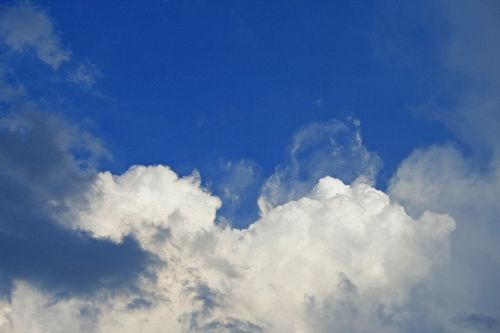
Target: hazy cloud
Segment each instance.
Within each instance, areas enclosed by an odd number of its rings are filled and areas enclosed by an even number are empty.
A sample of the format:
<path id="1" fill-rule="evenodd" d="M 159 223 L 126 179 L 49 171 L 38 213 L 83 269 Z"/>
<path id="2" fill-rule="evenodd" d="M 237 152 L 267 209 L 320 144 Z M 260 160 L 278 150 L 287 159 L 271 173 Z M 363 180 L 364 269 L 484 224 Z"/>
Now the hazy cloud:
<path id="1" fill-rule="evenodd" d="M 402 163 L 391 181 L 389 193 L 400 202 L 416 217 L 425 209 L 453 215 L 458 225 L 451 238 L 451 259 L 440 272 L 431 278 L 426 288 L 418 297 L 423 320 L 419 323 L 426 323 L 444 331 L 463 332 L 497 332 L 500 315 L 498 303 L 500 272 L 499 222 L 500 210 L 497 202 L 500 195 L 500 84 L 500 63 L 495 55 L 500 48 L 500 23 L 497 19 L 500 7 L 496 1 L 443 1 L 438 3 L 450 30 L 440 49 L 441 90 L 426 104 L 418 108 L 418 114 L 440 121 L 454 133 L 458 142 L 436 145 L 416 150 Z M 472 294 L 466 290 L 475 290 Z"/>

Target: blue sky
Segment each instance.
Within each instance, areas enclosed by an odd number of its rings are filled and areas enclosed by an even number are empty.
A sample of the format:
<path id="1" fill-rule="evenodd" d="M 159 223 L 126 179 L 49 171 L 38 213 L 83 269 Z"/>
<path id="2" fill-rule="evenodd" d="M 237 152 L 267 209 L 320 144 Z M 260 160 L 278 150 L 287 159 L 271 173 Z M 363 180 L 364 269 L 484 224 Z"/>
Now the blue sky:
<path id="1" fill-rule="evenodd" d="M 379 154 L 384 162 L 378 185 L 383 188 L 401 160 L 415 148 L 452 138 L 444 126 L 416 114 L 413 110 L 430 101 L 442 87 L 439 44 L 446 39 L 446 23 L 436 13 L 426 14 L 433 5 L 395 7 L 387 3 L 331 1 L 314 4 L 303 2 L 260 2 L 152 1 L 145 7 L 132 2 L 119 2 L 81 6 L 75 2 L 36 3 L 50 14 L 62 41 L 73 53 L 73 61 L 61 64 L 61 71 L 55 75 L 47 68 L 36 69 L 35 77 L 53 77 L 49 86 L 44 79 L 33 80 L 33 71 L 20 62 L 19 79 L 28 83 L 32 97 L 43 99 L 58 111 L 73 119 L 89 121 L 112 153 L 114 159 L 105 163 L 107 169 L 123 172 L 132 164 L 168 164 L 183 175 L 198 168 L 206 183 L 217 183 L 223 172 L 219 167 L 228 161 L 251 160 L 259 167 L 263 177 L 269 176 L 286 157 L 286 151 L 294 133 L 309 123 L 354 117 L 360 119 L 367 148 Z M 90 89 L 67 86 L 63 72 L 73 70 L 80 63 L 95 66 L 95 81 Z M 250 203 L 246 211 L 256 213 L 256 207 Z M 24 61 L 37 61 L 28 52 Z M 257 192 L 250 201 L 256 202 Z"/>
<path id="2" fill-rule="evenodd" d="M 423 22 L 408 22 L 396 12 L 385 14 L 385 6 L 374 2 L 352 2 L 336 1 L 313 4 L 302 2 L 250 2 L 152 1 L 146 6 L 139 6 L 133 2 L 120 2 L 82 6 L 75 3 L 51 2 L 38 4 L 48 10 L 64 43 L 70 47 L 76 61 L 94 63 L 103 74 L 94 84 L 95 96 L 87 90 L 70 89 L 60 101 L 63 112 L 76 119 L 89 118 L 111 148 L 116 159 L 112 169 L 123 170 L 133 163 L 167 163 L 184 173 L 208 164 L 219 157 L 231 160 L 252 159 L 262 166 L 267 175 L 282 159 L 292 134 L 307 123 L 354 116 L 361 120 L 367 145 L 382 156 L 390 173 L 414 147 L 449 138 L 449 134 L 438 125 L 416 116 L 411 109 L 427 102 L 432 96 L 439 81 L 438 52 L 439 37 L 430 34 Z M 55 99 L 61 95 L 57 82 L 51 87 L 33 81 L 33 88 L 40 97 L 48 95 Z M 442 25 L 437 27 L 438 33 L 446 28 Z M 67 68 L 75 64 L 61 64 Z"/>
<path id="3" fill-rule="evenodd" d="M 197 263 L 197 252 L 216 251 L 197 266 L 199 283 L 183 291 L 204 304 L 204 309 L 173 307 L 172 313 L 190 313 L 192 331 L 281 331 L 301 328 L 304 332 L 361 331 L 367 326 L 382 331 L 417 331 L 418 317 L 428 332 L 456 332 L 497 331 L 500 323 L 496 277 L 500 278 L 498 247 L 499 186 L 500 80 L 500 7 L 495 1 L 447 0 L 414 2 L 382 1 L 262 1 L 150 0 L 146 1 L 8 1 L 0 6 L 0 170 L 2 206 L 0 236 L 0 279 L 6 287 L 0 289 L 11 300 L 0 304 L 14 314 L 5 322 L 16 323 L 16 300 L 31 295 L 65 300 L 82 310 L 82 298 L 95 297 L 90 317 L 112 322 L 112 311 L 96 300 L 123 294 L 131 298 L 125 308 L 151 309 L 162 302 L 155 291 L 164 287 L 151 282 L 172 258 L 158 250 L 159 242 L 175 251 L 187 247 L 175 260 Z M 381 244 L 381 238 L 347 234 L 334 222 L 356 220 L 358 211 L 338 203 L 336 210 L 315 211 L 298 203 L 309 200 L 336 205 L 328 193 L 341 193 L 367 212 L 376 211 L 362 183 L 379 190 L 408 214 L 385 227 L 385 214 L 372 218 L 385 228 L 397 231 L 400 220 L 415 222 L 414 243 L 401 236 L 402 251 L 418 262 L 413 271 L 403 264 L 391 289 L 364 283 L 365 279 L 376 279 L 371 268 L 339 264 L 337 289 L 307 290 L 298 299 L 323 299 L 325 306 L 310 316 L 319 322 L 282 321 L 284 313 L 298 313 L 292 307 L 270 319 L 252 307 L 265 308 L 257 299 L 250 305 L 218 283 L 210 272 L 225 267 L 236 276 L 247 276 L 244 260 L 262 265 L 263 284 L 240 286 L 249 289 L 271 284 L 272 277 L 282 276 L 265 266 L 267 258 L 244 257 L 222 229 L 228 223 L 230 233 L 242 232 L 251 248 L 287 263 L 288 256 L 269 246 L 283 235 L 292 249 L 305 234 L 279 221 L 311 220 L 309 236 L 323 224 L 331 225 L 332 239 L 318 238 L 303 249 L 313 260 L 304 265 L 317 272 L 311 262 L 329 262 L 336 267 L 335 257 L 314 252 L 315 244 L 353 240 L 351 257 L 356 258 L 356 240 L 390 252 L 400 250 Z M 328 315 L 327 299 L 349 298 L 349 285 L 359 292 L 360 311 L 366 315 L 357 327 L 354 320 L 343 321 Z M 217 307 L 230 299 L 246 304 L 248 312 L 227 313 Z M 442 227 L 433 226 L 434 239 L 416 225 L 430 219 L 423 211 L 430 211 Z M 39 321 L 18 331 L 42 326 L 52 316 L 33 306 Z M 362 294 L 366 289 L 388 294 L 405 295 L 384 301 Z M 369 306 L 389 307 L 387 318 L 371 314 Z M 344 189 L 324 176 L 336 177 L 352 187 Z M 478 288 L 477 296 L 466 297 L 458 290 Z M 183 264 L 173 270 L 180 276 L 192 271 Z M 382 257 L 380 265 L 389 277 L 392 267 Z M 402 322 L 396 307 L 412 314 Z M 438 259 L 427 257 L 428 248 L 436 248 Z M 0 332 L 12 330 L 0 317 Z M 191 236 L 200 227 L 210 236 Z M 450 300 L 439 312 L 439 297 Z M 397 212 L 381 197 L 387 212 Z M 278 298 L 262 293 L 271 305 Z M 190 228 L 176 231 L 181 220 Z M 99 329 L 119 329 L 107 323 Z M 394 262 L 405 263 L 405 257 L 395 257 Z M 439 214 L 453 218 L 453 226 Z M 227 317 L 213 318 L 218 310 Z M 457 273 L 464 278 L 449 282 Z M 75 257 L 82 264 L 71 267 Z"/>

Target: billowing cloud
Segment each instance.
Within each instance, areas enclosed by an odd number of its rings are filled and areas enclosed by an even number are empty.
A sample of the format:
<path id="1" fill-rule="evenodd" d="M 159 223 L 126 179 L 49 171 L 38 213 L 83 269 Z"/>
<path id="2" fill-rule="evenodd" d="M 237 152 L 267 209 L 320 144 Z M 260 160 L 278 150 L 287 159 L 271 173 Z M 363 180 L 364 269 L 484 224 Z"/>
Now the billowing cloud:
<path id="1" fill-rule="evenodd" d="M 166 166 L 135 166 L 122 175 L 116 176 L 108 172 L 100 173 L 86 193 L 86 204 L 70 203 L 71 209 L 58 221 L 66 227 L 90 233 L 96 239 L 121 244 L 129 237 L 137 239 L 142 249 L 155 255 L 165 264 L 155 266 L 156 279 L 142 279 L 136 292 L 78 297 L 51 302 L 51 296 L 20 282 L 16 284 L 11 302 L 4 305 L 4 331 L 16 329 L 20 332 L 42 327 L 54 332 L 71 330 L 77 332 L 92 329 L 109 332 L 156 332 L 166 328 L 173 332 L 329 332 L 339 330 L 385 332 L 395 331 L 408 314 L 403 310 L 412 288 L 424 281 L 435 268 L 448 259 L 448 237 L 455 224 L 449 216 L 426 212 L 416 220 L 408 216 L 400 205 L 391 201 L 387 195 L 361 182 L 351 186 L 331 177 L 322 178 L 310 192 L 304 196 L 273 208 L 248 228 L 241 230 L 214 223 L 220 200 L 201 188 L 199 178 L 195 176 L 180 178 Z M 28 314 L 37 323 L 28 325 L 21 320 Z M 57 313 L 59 322 L 49 321 Z"/>
<path id="2" fill-rule="evenodd" d="M 360 178 L 352 186 L 330 176 L 322 177 L 307 193 L 272 207 L 259 219 L 244 230 L 217 223 L 216 215 L 223 202 L 202 187 L 199 174 L 181 177 L 166 166 L 134 166 L 122 175 L 95 171 L 95 160 L 105 151 L 95 138 L 55 116 L 27 111 L 2 118 L 2 191 L 1 274 L 6 298 L 0 301 L 0 332 L 86 332 L 90 331 L 155 332 L 168 328 L 172 332 L 309 332 L 351 331 L 396 332 L 412 317 L 406 306 L 412 302 L 412 290 L 428 280 L 434 271 L 448 260 L 448 240 L 455 223 L 449 216 L 424 211 L 418 218 L 411 218 L 401 206 Z M 247 164 L 237 164 L 247 173 Z"/>
<path id="3" fill-rule="evenodd" d="M 62 63 L 69 60 L 72 52 L 62 47 L 59 37 L 54 28 L 54 24 L 46 12 L 29 4 L 20 4 L 11 6 L 0 6 L 0 36 L 4 38 L 6 45 L 14 52 L 20 53 L 29 50 L 33 50 L 37 53 L 38 58 L 55 69 L 58 69 Z"/>

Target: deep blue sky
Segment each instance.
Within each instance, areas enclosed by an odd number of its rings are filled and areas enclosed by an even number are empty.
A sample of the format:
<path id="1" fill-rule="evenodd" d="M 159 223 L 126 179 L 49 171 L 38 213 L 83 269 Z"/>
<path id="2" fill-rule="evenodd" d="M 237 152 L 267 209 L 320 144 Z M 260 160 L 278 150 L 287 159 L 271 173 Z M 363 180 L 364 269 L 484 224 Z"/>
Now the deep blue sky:
<path id="1" fill-rule="evenodd" d="M 445 127 L 428 113 L 423 115 L 418 110 L 431 102 L 436 110 L 445 106 L 458 95 L 457 84 L 443 64 L 443 45 L 448 43 L 449 26 L 448 17 L 432 2 L 416 4 L 387 1 L 199 1 L 151 1 L 146 4 L 133 1 L 87 1 L 84 5 L 70 1 L 41 1 L 33 3 L 50 17 L 61 47 L 72 51 L 71 60 L 63 62 L 57 70 L 41 62 L 29 48 L 13 57 L 11 52 L 0 53 L 34 101 L 49 111 L 59 113 L 85 126 L 104 142 L 114 158 L 103 161 L 102 168 L 119 174 L 134 164 L 167 164 L 183 176 L 199 169 L 205 186 L 220 197 L 222 183 L 235 180 L 223 167 L 229 161 L 249 160 L 258 172 L 253 184 L 245 184 L 239 220 L 250 222 L 257 216 L 256 200 L 261 185 L 285 159 L 294 133 L 310 123 L 353 117 L 360 119 L 365 147 L 381 156 L 384 166 L 377 179 L 377 187 L 384 189 L 400 162 L 416 148 L 453 139 Z M 68 73 L 73 73 L 80 63 L 96 69 L 95 83 L 87 85 L 68 84 Z"/>
<path id="2" fill-rule="evenodd" d="M 61 111 L 77 119 L 86 118 L 95 124 L 94 130 L 104 139 L 114 156 L 111 169 L 122 171 L 134 163 L 165 163 L 184 174 L 197 167 L 201 172 L 220 157 L 226 160 L 251 159 L 261 165 L 266 175 L 283 159 L 292 134 L 307 123 L 352 115 L 361 119 L 366 145 L 381 156 L 385 165 L 382 175 L 389 175 L 401 160 L 416 147 L 445 139 L 447 135 L 439 125 L 416 117 L 411 108 L 428 102 L 439 75 L 436 27 L 418 23 L 412 15 L 415 8 L 382 5 L 377 1 L 255 1 L 173 1 L 147 1 L 147 5 L 129 1 L 89 1 L 84 5 L 66 1 L 37 2 L 41 6 L 49 10 L 63 41 L 79 60 L 93 62 L 104 74 L 94 87 L 103 97 L 96 97 L 83 90 L 66 93 L 60 104 Z M 431 14 L 424 14 L 426 21 L 442 29 Z M 413 22 L 404 22 L 411 16 Z"/>

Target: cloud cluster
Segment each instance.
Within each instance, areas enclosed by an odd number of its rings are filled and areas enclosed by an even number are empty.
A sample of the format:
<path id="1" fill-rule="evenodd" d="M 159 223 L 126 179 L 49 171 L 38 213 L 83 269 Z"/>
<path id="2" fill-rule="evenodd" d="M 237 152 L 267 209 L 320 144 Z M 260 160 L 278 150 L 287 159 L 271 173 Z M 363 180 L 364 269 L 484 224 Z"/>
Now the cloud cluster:
<path id="1" fill-rule="evenodd" d="M 454 228 L 454 221 L 448 216 L 426 212 L 418 219 L 410 218 L 401 206 L 391 201 L 387 195 L 363 183 L 350 186 L 330 177 L 322 178 L 308 195 L 273 208 L 247 229 L 241 230 L 213 223 L 221 201 L 200 187 L 200 180 L 195 176 L 180 178 L 166 166 L 135 166 L 122 175 L 113 175 L 108 172 L 100 173 L 86 193 L 85 204 L 81 201 L 69 202 L 70 210 L 61 215 L 58 223 L 69 229 L 84 231 L 99 241 L 111 241 L 119 248 L 131 237 L 137 240 L 143 250 L 153 254 L 162 264 L 155 265 L 155 279 L 138 279 L 136 290 L 111 294 L 100 293 L 52 301 L 52 297 L 22 282 L 16 284 L 10 303 L 4 305 L 1 331 L 32 332 L 47 330 L 52 331 L 156 332 L 166 328 L 172 332 L 325 332 L 349 330 L 355 332 L 374 331 L 395 332 L 408 315 L 404 309 L 412 288 L 427 278 L 436 266 L 448 259 L 448 235 Z M 25 315 L 34 318 L 27 323 L 23 321 Z M 57 314 L 59 321 L 50 321 Z"/>

